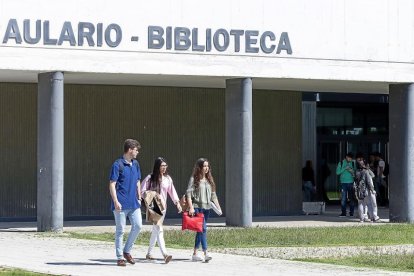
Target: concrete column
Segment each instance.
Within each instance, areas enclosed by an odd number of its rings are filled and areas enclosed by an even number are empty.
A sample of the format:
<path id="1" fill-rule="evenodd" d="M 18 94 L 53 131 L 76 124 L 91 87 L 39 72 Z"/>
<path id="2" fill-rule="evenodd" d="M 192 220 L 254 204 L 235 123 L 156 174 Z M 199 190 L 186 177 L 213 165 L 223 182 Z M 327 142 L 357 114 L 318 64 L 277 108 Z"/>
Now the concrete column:
<path id="1" fill-rule="evenodd" d="M 318 167 L 317 160 L 317 126 L 316 122 L 317 114 L 317 101 L 303 101 L 302 104 L 302 160 L 301 167 L 305 166 L 307 160 L 311 160 L 313 167 L 315 173 L 316 173 L 315 177 L 317 178 Z M 315 195 L 315 199 L 320 201 L 324 201 L 323 195 L 324 187 L 320 187 L 324 185 L 324 183 L 316 182 L 317 188 L 317 194 Z"/>
<path id="2" fill-rule="evenodd" d="M 389 90 L 389 136 L 390 140 L 389 153 L 389 164 L 390 168 L 389 179 L 389 211 L 390 221 L 395 222 L 414 222 L 414 84 L 400 84 L 396 85 L 390 85 Z"/>
<path id="3" fill-rule="evenodd" d="M 226 224 L 234 226 L 251 227 L 252 223 L 252 125 L 252 81 L 249 77 L 244 79 L 231 79 L 226 81 L 226 120 L 225 124 L 226 130 Z"/>
<path id="4" fill-rule="evenodd" d="M 38 75 L 38 119 L 37 152 L 37 174 L 38 178 L 37 183 L 37 231 L 52 231 L 59 232 L 63 230 L 63 203 L 64 181 L 64 77 L 62 72 L 53 72 L 51 73 L 43 73 Z"/>

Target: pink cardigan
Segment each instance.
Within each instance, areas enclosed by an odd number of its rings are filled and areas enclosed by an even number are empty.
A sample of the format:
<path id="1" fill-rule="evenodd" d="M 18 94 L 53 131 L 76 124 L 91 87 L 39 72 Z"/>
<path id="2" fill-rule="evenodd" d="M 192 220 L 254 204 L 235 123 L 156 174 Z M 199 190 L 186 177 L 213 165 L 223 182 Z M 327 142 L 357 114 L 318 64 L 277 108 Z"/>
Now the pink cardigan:
<path id="1" fill-rule="evenodd" d="M 161 198 L 166 209 L 167 205 L 166 203 L 167 201 L 167 193 L 175 204 L 179 203 L 179 198 L 173 184 L 172 178 L 168 175 L 162 177 L 161 186 L 161 190 L 160 192 Z M 151 175 L 149 175 L 142 181 L 141 188 L 141 194 L 143 195 L 146 190 L 150 187 L 150 179 Z"/>

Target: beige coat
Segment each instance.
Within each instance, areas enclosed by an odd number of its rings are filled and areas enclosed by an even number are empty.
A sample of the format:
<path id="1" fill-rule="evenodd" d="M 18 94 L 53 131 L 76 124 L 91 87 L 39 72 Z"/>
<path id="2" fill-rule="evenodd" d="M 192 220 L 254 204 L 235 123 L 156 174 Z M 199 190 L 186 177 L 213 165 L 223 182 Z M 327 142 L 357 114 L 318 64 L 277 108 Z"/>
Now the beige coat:
<path id="1" fill-rule="evenodd" d="M 160 194 L 154 191 L 145 191 L 143 199 L 146 206 L 146 220 L 147 222 L 158 223 L 162 217 L 165 211 L 165 207 L 161 198 Z"/>

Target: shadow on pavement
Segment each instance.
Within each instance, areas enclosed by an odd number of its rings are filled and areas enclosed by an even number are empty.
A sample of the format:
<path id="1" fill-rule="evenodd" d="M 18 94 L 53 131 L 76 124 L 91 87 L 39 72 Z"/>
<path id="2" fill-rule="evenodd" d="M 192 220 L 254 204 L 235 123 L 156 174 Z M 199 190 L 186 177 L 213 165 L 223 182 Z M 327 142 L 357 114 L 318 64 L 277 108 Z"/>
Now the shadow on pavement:
<path id="1" fill-rule="evenodd" d="M 11 228 L 1 229 L 0 227 L 0 232 L 8 232 L 23 233 L 30 233 L 37 232 L 36 229 L 27 229 L 29 230 L 21 229 L 9 229 Z"/>
<path id="2" fill-rule="evenodd" d="M 116 260 L 112 260 L 111 263 L 107 263 L 87 262 L 47 262 L 46 264 L 50 265 L 54 265 L 58 266 L 62 265 L 79 266 L 116 266 Z"/>

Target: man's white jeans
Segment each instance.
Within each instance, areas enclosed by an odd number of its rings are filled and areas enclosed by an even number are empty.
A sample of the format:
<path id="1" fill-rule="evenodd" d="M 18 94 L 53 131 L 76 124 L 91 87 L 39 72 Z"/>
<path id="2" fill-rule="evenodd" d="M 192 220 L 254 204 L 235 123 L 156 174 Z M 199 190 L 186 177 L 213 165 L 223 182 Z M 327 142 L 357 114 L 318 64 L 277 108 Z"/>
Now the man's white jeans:
<path id="1" fill-rule="evenodd" d="M 151 234 L 148 251 L 148 255 L 151 255 L 151 253 L 157 242 L 160 249 L 163 256 L 167 255 L 167 252 L 163 235 L 163 221 L 165 217 L 166 212 L 165 211 L 163 215 L 160 219 L 157 224 L 153 224 L 152 232 Z"/>
<path id="2" fill-rule="evenodd" d="M 116 224 L 115 243 L 116 251 L 116 255 L 118 260 L 123 259 L 123 252 L 130 253 L 131 249 L 137 238 L 140 232 L 142 225 L 142 218 L 140 208 L 136 209 L 129 209 L 118 211 L 115 210 L 113 211 Z M 123 240 L 123 236 L 125 231 L 126 223 L 126 217 L 128 217 L 131 224 L 131 230 L 128 236 L 128 238 L 124 248 L 122 250 Z"/>

